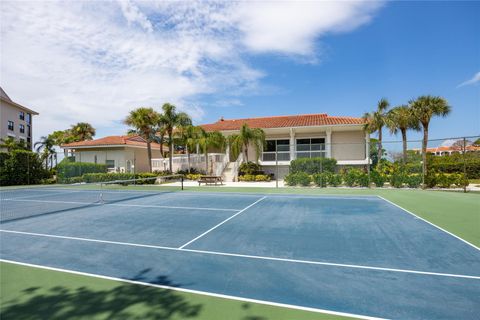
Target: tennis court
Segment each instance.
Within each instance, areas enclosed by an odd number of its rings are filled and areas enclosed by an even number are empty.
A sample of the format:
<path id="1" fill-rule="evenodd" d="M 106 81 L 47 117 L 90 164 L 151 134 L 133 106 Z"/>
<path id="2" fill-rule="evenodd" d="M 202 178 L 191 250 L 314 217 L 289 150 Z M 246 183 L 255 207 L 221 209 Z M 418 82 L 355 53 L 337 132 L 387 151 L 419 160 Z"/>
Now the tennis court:
<path id="1" fill-rule="evenodd" d="M 385 199 L 375 196 L 321 196 L 159 191 L 72 189 L 51 187 L 38 189 L 14 189 L 2 192 L 1 260 L 10 261 L 132 281 L 219 296 L 289 306 L 295 308 L 368 318 L 423 319 L 477 319 L 480 312 L 480 252 L 478 248 L 419 218 Z"/>

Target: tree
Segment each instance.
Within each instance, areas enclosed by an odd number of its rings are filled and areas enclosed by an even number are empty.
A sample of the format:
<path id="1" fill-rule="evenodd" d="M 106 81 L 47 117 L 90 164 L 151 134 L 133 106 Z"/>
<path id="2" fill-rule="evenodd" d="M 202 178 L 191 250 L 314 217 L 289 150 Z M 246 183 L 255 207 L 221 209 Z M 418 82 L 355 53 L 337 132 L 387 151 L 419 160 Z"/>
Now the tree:
<path id="1" fill-rule="evenodd" d="M 53 161 L 52 156 L 56 156 L 56 152 L 54 148 L 55 145 L 55 141 L 49 136 L 42 136 L 39 141 L 34 144 L 34 148 L 38 153 L 42 153 L 42 158 L 45 162 L 45 168 L 49 170 L 49 161 L 50 163 L 50 169 L 53 168 Z"/>
<path id="2" fill-rule="evenodd" d="M 373 112 L 367 113 L 364 114 L 363 119 L 365 123 L 364 128 L 368 133 L 372 133 L 378 131 L 378 148 L 377 146 L 378 153 L 377 157 L 379 162 L 382 156 L 382 131 L 384 124 L 385 126 L 386 111 L 389 106 L 388 99 L 382 98 L 377 105 L 377 110 Z"/>
<path id="3" fill-rule="evenodd" d="M 426 152 L 428 141 L 428 137 L 429 123 L 433 117 L 438 116 L 445 117 L 451 112 L 451 108 L 448 104 L 447 100 L 439 96 L 435 96 L 425 95 L 426 96 L 421 96 L 416 99 L 409 102 L 414 118 L 423 126 L 422 157 L 423 173 L 426 177 L 427 173 L 427 157 Z"/>
<path id="4" fill-rule="evenodd" d="M 155 111 L 151 108 L 146 108 L 142 107 L 131 111 L 127 117 L 124 121 L 124 123 L 135 128 L 136 132 L 146 141 L 147 145 L 149 172 L 152 172 L 152 154 L 151 147 L 152 137 L 155 133 L 155 126 L 158 122 L 160 115 Z"/>
<path id="5" fill-rule="evenodd" d="M 185 127 L 180 127 L 177 133 L 179 143 L 185 146 L 186 154 L 187 154 L 188 168 L 189 174 L 191 171 L 191 159 L 190 155 L 192 151 L 196 148 L 203 133 L 202 128 L 196 126 L 190 125 Z"/>
<path id="6" fill-rule="evenodd" d="M 0 144 L 0 149 L 7 149 L 8 154 L 12 151 L 17 150 L 28 150 L 26 143 L 24 141 L 20 141 L 14 140 L 16 139 L 12 137 L 8 137 L 5 139 L 0 139 L 1 143 Z"/>
<path id="7" fill-rule="evenodd" d="M 226 140 L 222 133 L 218 132 L 219 131 L 208 132 L 203 129 L 199 127 L 200 135 L 198 140 L 198 144 L 205 156 L 205 165 L 206 173 L 209 173 L 208 166 L 208 152 L 209 148 L 215 148 L 219 149 L 223 151 L 225 147 Z"/>
<path id="8" fill-rule="evenodd" d="M 387 126 L 392 134 L 396 134 L 400 131 L 402 135 L 403 149 L 403 163 L 406 164 L 407 162 L 407 130 L 411 129 L 419 131 L 420 125 L 417 119 L 413 115 L 412 109 L 407 105 L 400 105 L 390 110 L 387 114 L 385 121 Z"/>
<path id="9" fill-rule="evenodd" d="M 92 140 L 96 133 L 96 131 L 91 124 L 83 122 L 80 122 L 76 124 L 71 126 L 70 131 L 72 138 L 74 142 L 81 141 Z"/>
<path id="10" fill-rule="evenodd" d="M 473 143 L 473 145 L 480 146 L 480 138 L 476 139 Z"/>
<path id="11" fill-rule="evenodd" d="M 184 127 L 188 126 L 192 124 L 191 118 L 186 113 L 182 112 L 177 112 L 175 106 L 166 102 L 162 107 L 163 112 L 160 117 L 160 118 L 156 123 L 160 123 L 168 138 L 169 152 L 169 167 L 172 172 L 173 166 L 173 136 L 175 128 Z"/>
<path id="12" fill-rule="evenodd" d="M 228 140 L 232 150 L 232 154 L 234 158 L 237 158 L 241 151 L 245 157 L 245 161 L 248 161 L 248 147 L 251 143 L 253 145 L 256 151 L 256 160 L 258 163 L 258 159 L 265 143 L 265 133 L 262 129 L 258 128 L 250 128 L 247 124 L 243 124 L 240 130 L 239 134 L 231 135 Z"/>

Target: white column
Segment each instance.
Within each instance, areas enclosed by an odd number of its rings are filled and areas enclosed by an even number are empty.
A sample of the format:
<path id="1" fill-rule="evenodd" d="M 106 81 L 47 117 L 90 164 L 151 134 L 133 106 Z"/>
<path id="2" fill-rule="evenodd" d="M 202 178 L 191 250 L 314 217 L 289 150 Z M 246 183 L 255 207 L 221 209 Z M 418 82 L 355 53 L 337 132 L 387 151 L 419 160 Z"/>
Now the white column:
<path id="1" fill-rule="evenodd" d="M 370 164 L 370 136 L 368 132 L 365 132 L 365 142 L 366 148 L 365 146 L 366 156 L 367 164 Z"/>
<path id="2" fill-rule="evenodd" d="M 294 160 L 296 159 L 295 144 L 295 132 L 293 128 L 290 128 L 290 143 L 289 141 L 290 147 L 289 145 L 290 151 L 290 160 Z"/>
<path id="3" fill-rule="evenodd" d="M 230 152 L 230 146 L 228 142 L 227 141 L 226 149 L 225 153 L 226 152 L 225 156 L 226 158 L 226 162 L 230 162 L 230 156 L 229 158 Z"/>
<path id="4" fill-rule="evenodd" d="M 332 152 L 331 135 L 332 131 L 331 128 L 330 128 L 326 130 L 326 156 L 327 158 L 331 158 L 332 156 Z"/>

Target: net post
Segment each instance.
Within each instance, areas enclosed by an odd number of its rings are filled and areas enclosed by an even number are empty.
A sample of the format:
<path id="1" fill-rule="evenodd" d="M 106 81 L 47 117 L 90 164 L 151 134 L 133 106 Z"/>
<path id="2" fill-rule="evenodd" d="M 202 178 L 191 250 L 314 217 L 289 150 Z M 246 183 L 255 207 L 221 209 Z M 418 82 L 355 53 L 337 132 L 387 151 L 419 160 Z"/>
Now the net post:
<path id="1" fill-rule="evenodd" d="M 181 190 L 184 190 L 184 177 L 185 176 L 181 175 Z"/>

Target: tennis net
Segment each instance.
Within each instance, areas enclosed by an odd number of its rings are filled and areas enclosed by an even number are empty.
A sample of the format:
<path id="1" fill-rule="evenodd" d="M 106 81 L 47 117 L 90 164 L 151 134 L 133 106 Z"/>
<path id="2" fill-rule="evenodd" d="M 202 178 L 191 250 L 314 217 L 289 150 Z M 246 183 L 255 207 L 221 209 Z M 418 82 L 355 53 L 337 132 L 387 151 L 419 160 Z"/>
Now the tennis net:
<path id="1" fill-rule="evenodd" d="M 64 185 L 55 185 L 30 188 L 16 188 L 0 190 L 0 223 L 23 219 L 49 214 L 63 213 L 86 208 L 132 200 L 144 199 L 148 205 L 148 198 L 160 195 L 160 194 L 171 191 L 183 190 L 183 176 L 179 175 L 172 175 L 158 177 L 108 181 L 92 183 L 83 183 Z M 163 187 L 167 186 L 169 188 L 153 188 L 156 186 Z"/>

